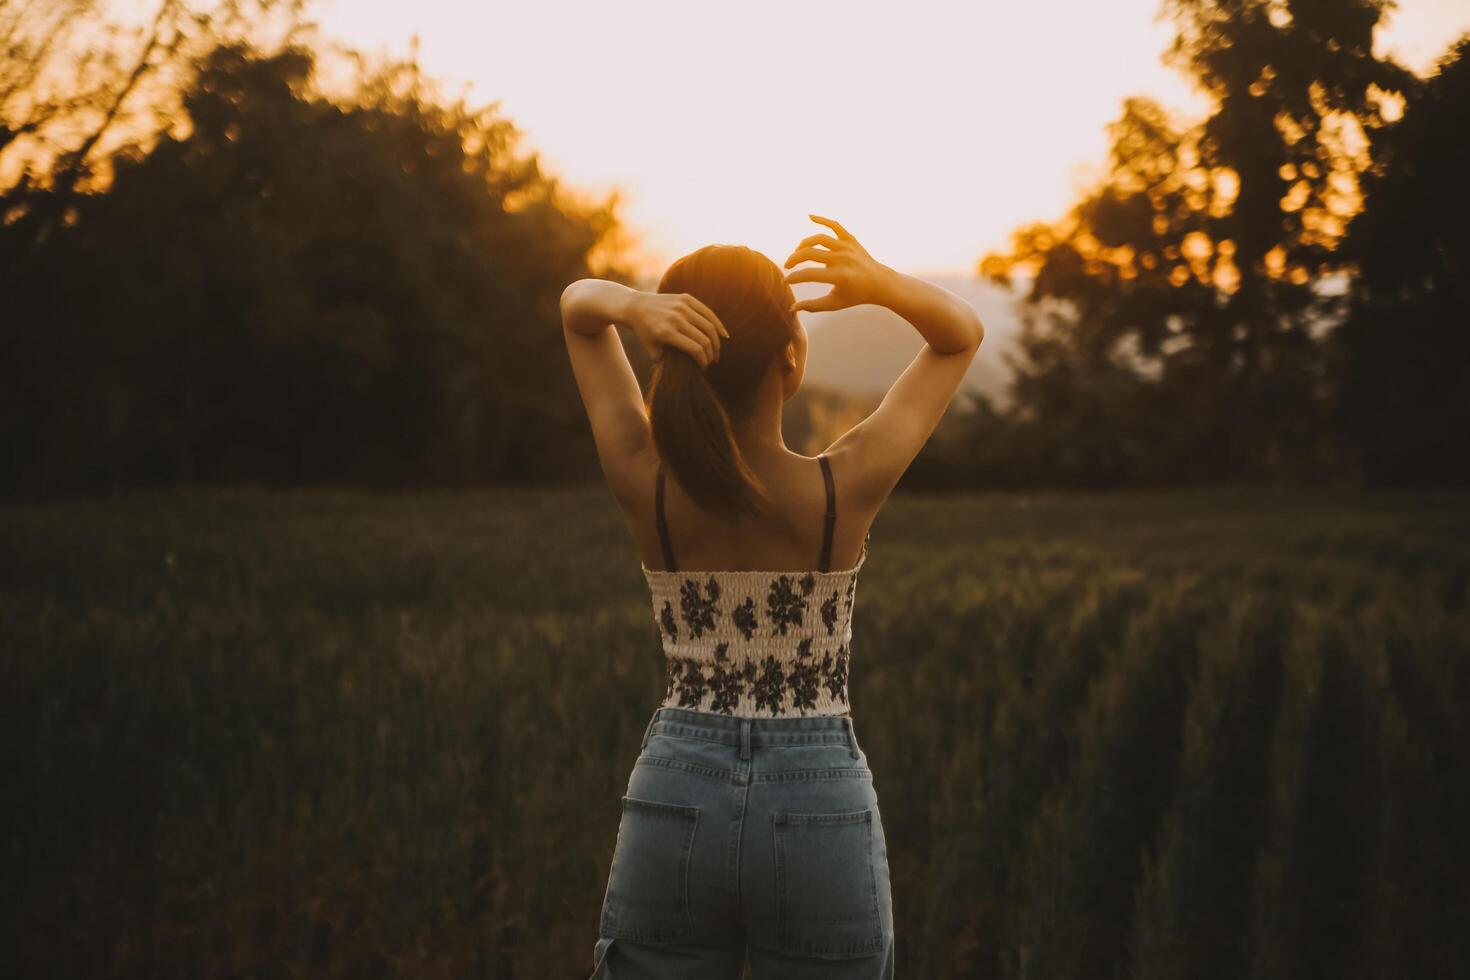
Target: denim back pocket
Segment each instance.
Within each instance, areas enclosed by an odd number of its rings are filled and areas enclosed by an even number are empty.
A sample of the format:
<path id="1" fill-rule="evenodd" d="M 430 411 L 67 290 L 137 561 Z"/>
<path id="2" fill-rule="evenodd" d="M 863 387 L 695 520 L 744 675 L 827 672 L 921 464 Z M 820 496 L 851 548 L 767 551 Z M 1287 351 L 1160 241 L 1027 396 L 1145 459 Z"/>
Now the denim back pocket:
<path id="1" fill-rule="evenodd" d="M 689 893 L 689 864 L 700 811 L 696 806 L 643 800 L 622 795 L 622 812 L 601 919 L 601 936 L 648 943 L 686 942 L 693 933 Z"/>
<path id="2" fill-rule="evenodd" d="M 785 953 L 824 958 L 844 958 L 868 955 L 884 949 L 885 941 L 875 870 L 874 811 L 872 807 L 847 813 L 773 813 L 773 824 L 777 897 L 777 943 Z"/>

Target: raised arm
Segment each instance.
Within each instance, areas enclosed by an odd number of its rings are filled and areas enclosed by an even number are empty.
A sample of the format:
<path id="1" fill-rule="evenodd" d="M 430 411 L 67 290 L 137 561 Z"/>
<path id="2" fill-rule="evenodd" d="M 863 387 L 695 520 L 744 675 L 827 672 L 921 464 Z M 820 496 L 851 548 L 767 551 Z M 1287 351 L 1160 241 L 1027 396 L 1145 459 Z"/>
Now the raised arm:
<path id="1" fill-rule="evenodd" d="M 927 342 L 892 386 L 878 407 L 826 449 L 847 488 L 848 499 L 861 509 L 873 511 L 880 507 L 939 423 L 984 337 L 984 327 L 973 306 L 944 288 L 894 270 L 876 261 L 841 224 L 812 214 L 812 219 L 831 228 L 837 238 L 821 233 L 803 240 L 785 263 L 786 267 L 809 260 L 825 264 L 788 273 L 787 283 L 810 281 L 832 283 L 830 293 L 796 303 L 796 310 L 827 311 L 868 303 L 887 307 L 909 322 Z"/>
<path id="2" fill-rule="evenodd" d="M 600 463 L 612 491 L 621 501 L 636 499 L 636 458 L 652 445 L 641 389 L 615 330 L 608 329 L 613 323 L 628 325 L 653 360 L 661 356 L 663 346 L 674 345 L 689 352 L 703 366 L 719 354 L 719 342 L 725 330 L 712 311 L 692 295 L 645 292 L 609 280 L 590 278 L 575 281 L 566 287 L 560 299 L 564 333 L 573 372 L 589 418 Z"/>

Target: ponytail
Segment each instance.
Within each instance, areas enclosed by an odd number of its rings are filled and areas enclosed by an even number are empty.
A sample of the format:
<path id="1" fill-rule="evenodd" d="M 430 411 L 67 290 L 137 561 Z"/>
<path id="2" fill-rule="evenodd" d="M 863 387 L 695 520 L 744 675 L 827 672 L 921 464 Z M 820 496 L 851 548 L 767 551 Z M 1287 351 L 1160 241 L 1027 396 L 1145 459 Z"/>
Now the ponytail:
<path id="1" fill-rule="evenodd" d="M 732 523 L 743 517 L 767 514 L 770 504 L 760 480 L 747 464 L 734 438 L 729 416 L 702 368 L 688 352 L 667 345 L 653 367 L 647 402 L 653 440 L 660 458 L 666 463 L 683 489 L 707 512 Z"/>
<path id="2" fill-rule="evenodd" d="M 729 523 L 769 514 L 772 506 L 765 487 L 743 457 L 732 430 L 731 413 L 738 419 L 750 411 L 760 382 L 800 327 L 792 307 L 796 301 L 782 269 L 761 253 L 743 246 L 713 244 L 674 261 L 659 282 L 658 293 L 690 293 L 706 304 L 728 331 L 717 360 L 704 369 L 690 353 L 671 345 L 664 346 L 651 374 L 646 399 L 652 437 L 660 459 L 668 466 L 684 491 L 706 512 Z"/>

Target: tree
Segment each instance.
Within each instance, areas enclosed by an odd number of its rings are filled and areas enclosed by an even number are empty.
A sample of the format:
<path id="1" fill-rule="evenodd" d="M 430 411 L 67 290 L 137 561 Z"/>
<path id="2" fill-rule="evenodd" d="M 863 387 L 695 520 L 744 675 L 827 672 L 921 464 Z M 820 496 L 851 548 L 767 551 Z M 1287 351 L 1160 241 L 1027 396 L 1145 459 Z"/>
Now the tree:
<path id="1" fill-rule="evenodd" d="M 299 29 L 300 0 L 158 0 L 150 15 L 131 25 L 112 15 L 105 0 L 0 0 L 0 189 L 0 216 L 29 233 L 31 246 L 43 240 L 59 222 L 78 189 L 105 177 L 110 155 L 152 141 L 173 122 L 167 109 L 179 74 L 213 45 L 279 21 L 287 33 Z M 16 247 L 25 239 L 13 232 L 10 243 Z"/>
<path id="2" fill-rule="evenodd" d="M 1051 474 L 1070 482 L 1234 480 L 1321 475 L 1338 467 L 1337 449 L 1326 439 L 1329 379 L 1318 341 L 1334 311 L 1320 284 L 1344 268 L 1335 246 L 1358 203 L 1357 175 L 1366 167 L 1387 94 L 1406 88 L 1412 76 L 1371 54 L 1372 32 L 1387 5 L 1379 0 L 1168 0 L 1165 7 L 1180 29 L 1168 57 L 1210 95 L 1214 109 L 1197 125 L 1180 125 L 1148 99 L 1129 99 L 1112 129 L 1109 173 L 1061 221 L 1019 229 L 1008 253 L 986 256 L 981 272 L 1002 283 L 1021 270 L 1034 276 L 1027 299 L 1035 320 L 1024 338 L 1013 391 L 1014 418 L 1033 429 L 1051 458 L 1067 459 L 1067 445 L 1099 446 L 1098 459 Z"/>
<path id="3" fill-rule="evenodd" d="M 105 188 L 71 196 L 53 233 L 38 241 L 22 221 L 0 231 L 0 249 L 35 251 L 20 280 L 13 266 L 0 270 L 0 283 L 15 300 L 0 341 L 17 354 L 4 368 L 7 409 L 0 435 L 14 460 L 13 488 L 38 491 L 175 482 L 342 482 L 396 486 L 519 479 L 560 473 L 593 456 L 560 338 L 557 298 L 564 283 L 585 274 L 617 229 L 616 201 L 581 203 L 518 147 L 519 132 L 496 110 L 443 101 L 411 60 L 363 77 L 351 97 L 326 98 L 314 87 L 315 54 L 294 44 L 266 54 L 238 41 L 206 53 L 179 96 L 180 125 L 150 147 L 111 158 L 113 178 Z"/>
<path id="4" fill-rule="evenodd" d="M 1358 450 L 1364 477 L 1374 485 L 1434 484 L 1463 486 L 1470 482 L 1470 360 L 1464 353 L 1470 317 L 1470 143 L 1470 35 L 1451 47 L 1434 74 L 1408 104 L 1403 117 L 1384 132 L 1377 160 L 1365 180 L 1366 208 L 1352 221 L 1344 250 L 1356 264 L 1350 316 L 1333 338 L 1345 366 L 1337 421 L 1346 437 Z"/>

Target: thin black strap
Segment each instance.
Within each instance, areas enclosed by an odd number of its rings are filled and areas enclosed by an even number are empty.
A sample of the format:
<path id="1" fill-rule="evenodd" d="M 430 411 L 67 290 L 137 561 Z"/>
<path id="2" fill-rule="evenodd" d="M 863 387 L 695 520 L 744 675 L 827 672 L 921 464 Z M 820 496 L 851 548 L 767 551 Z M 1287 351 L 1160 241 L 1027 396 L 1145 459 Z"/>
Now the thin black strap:
<path id="1" fill-rule="evenodd" d="M 676 570 L 664 508 L 664 488 L 665 482 L 664 465 L 660 463 L 657 471 L 656 488 L 656 523 L 662 550 L 663 560 L 667 570 L 672 571 Z"/>
<path id="2" fill-rule="evenodd" d="M 818 456 L 824 477 L 827 506 L 825 517 L 824 534 L 819 569 L 823 572 L 829 571 L 836 515 L 835 488 L 827 456 L 823 453 Z"/>

